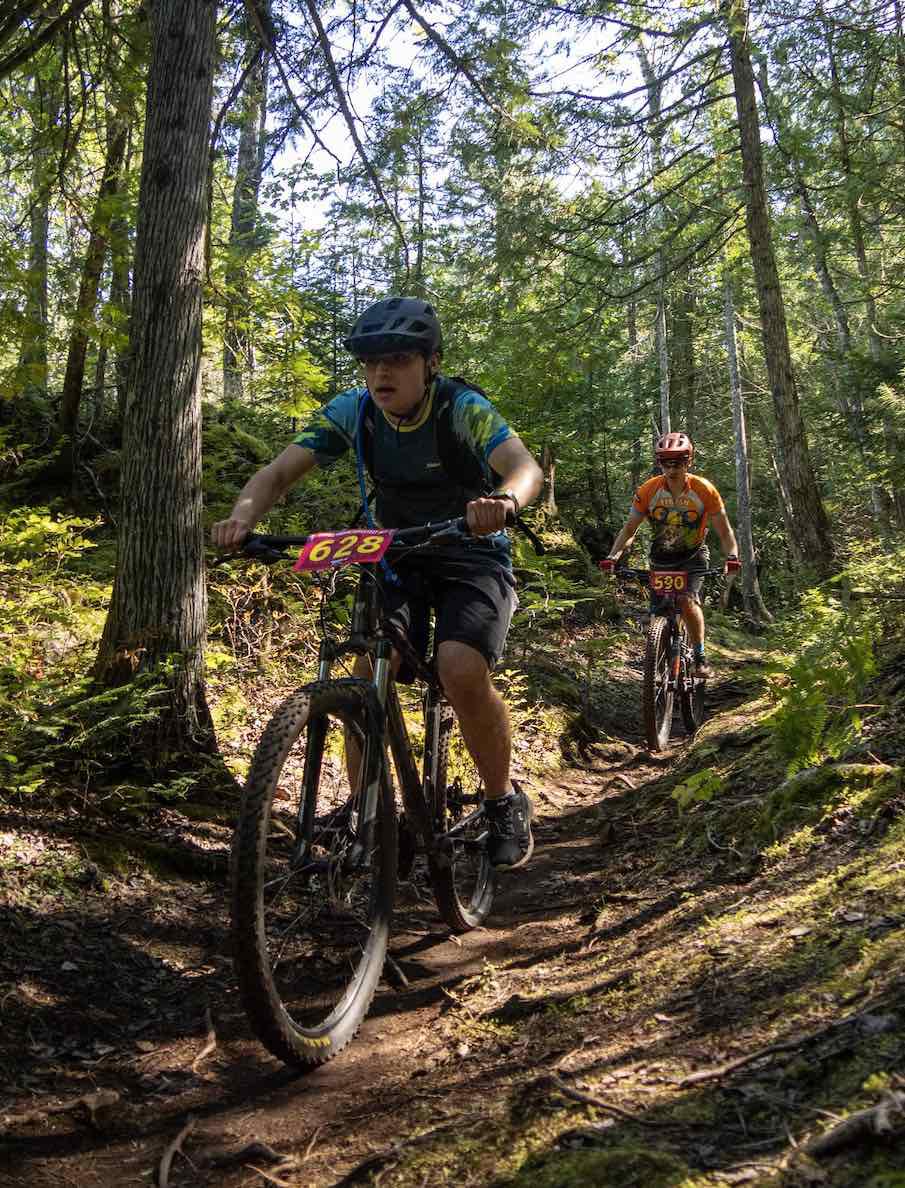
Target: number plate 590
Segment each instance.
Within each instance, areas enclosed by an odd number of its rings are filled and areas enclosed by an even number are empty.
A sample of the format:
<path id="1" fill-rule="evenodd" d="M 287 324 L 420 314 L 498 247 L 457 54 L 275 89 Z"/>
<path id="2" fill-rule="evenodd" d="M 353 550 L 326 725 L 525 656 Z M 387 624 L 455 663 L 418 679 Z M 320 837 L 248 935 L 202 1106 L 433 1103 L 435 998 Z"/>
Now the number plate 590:
<path id="1" fill-rule="evenodd" d="M 680 571 L 655 571 L 650 573 L 650 588 L 657 593 L 674 593 L 681 592 L 687 589 L 688 581 L 687 573 Z"/>
<path id="2" fill-rule="evenodd" d="M 381 559 L 389 547 L 394 535 L 393 530 L 382 530 L 366 529 L 313 534 L 308 540 L 293 567 L 295 571 L 320 570 L 350 564 L 375 563 Z"/>

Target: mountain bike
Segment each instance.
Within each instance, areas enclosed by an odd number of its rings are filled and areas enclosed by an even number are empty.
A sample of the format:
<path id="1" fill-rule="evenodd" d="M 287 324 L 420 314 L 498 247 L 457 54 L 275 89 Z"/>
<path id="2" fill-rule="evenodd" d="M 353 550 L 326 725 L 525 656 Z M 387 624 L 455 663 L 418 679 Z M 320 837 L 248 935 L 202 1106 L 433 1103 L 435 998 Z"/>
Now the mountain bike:
<path id="1" fill-rule="evenodd" d="M 252 760 L 234 837 L 231 876 L 231 923 L 235 969 L 243 1007 L 258 1039 L 286 1064 L 313 1068 L 330 1060 L 354 1038 L 371 1004 L 384 965 L 398 876 L 408 874 L 419 851 L 426 856 L 428 876 L 441 917 L 456 934 L 479 926 L 491 909 L 496 879 L 486 851 L 487 832 L 480 791 L 451 776 L 458 726 L 431 664 L 381 615 L 394 562 L 465 528 L 464 518 L 406 530 L 353 530 L 304 536 L 251 536 L 243 546 L 243 554 L 270 563 L 287 558 L 286 548 L 302 547 L 295 567 L 325 576 L 317 679 L 286 699 L 266 727 Z M 419 773 L 390 662 L 395 648 L 421 683 L 425 749 Z M 346 638 L 329 638 L 325 609 L 341 566 L 359 566 Z M 371 677 L 332 677 L 333 664 L 353 655 L 370 657 Z M 405 811 L 398 823 L 389 752 Z"/>
<path id="2" fill-rule="evenodd" d="M 655 752 L 663 751 L 668 744 L 672 730 L 675 701 L 678 697 L 682 720 L 688 735 L 694 735 L 704 720 L 706 679 L 695 676 L 693 653 L 678 606 L 688 587 L 688 574 L 684 571 L 619 568 L 613 572 L 617 579 L 632 579 L 649 588 L 657 603 L 656 610 L 652 611 L 646 638 L 642 690 L 642 718 L 645 740 L 649 749 Z M 701 571 L 705 579 L 723 574 L 721 568 Z"/>

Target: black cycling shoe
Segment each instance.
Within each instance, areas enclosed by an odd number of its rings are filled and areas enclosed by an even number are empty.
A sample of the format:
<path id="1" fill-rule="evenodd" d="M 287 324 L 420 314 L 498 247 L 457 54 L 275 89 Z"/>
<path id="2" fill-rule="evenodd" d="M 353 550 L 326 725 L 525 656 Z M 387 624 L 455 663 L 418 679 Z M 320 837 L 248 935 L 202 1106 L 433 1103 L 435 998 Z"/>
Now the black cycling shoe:
<path id="1" fill-rule="evenodd" d="M 532 802 L 513 780 L 513 792 L 501 798 L 484 801 L 484 809 L 489 829 L 487 846 L 490 863 L 496 869 L 509 870 L 519 868 L 528 862 L 533 853 L 534 845 L 531 823 L 534 813 Z"/>

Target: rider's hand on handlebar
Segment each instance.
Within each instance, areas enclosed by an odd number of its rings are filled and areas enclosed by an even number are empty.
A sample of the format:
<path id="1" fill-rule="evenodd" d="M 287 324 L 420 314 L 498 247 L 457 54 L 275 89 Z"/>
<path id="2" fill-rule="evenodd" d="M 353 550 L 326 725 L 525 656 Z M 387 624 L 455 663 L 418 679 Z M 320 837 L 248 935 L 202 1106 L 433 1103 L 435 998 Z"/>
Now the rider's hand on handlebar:
<path id="1" fill-rule="evenodd" d="M 253 525 L 240 517 L 231 517 L 213 524 L 211 532 L 211 541 L 218 550 L 231 552 L 238 550 L 251 532 Z"/>
<path id="2" fill-rule="evenodd" d="M 510 500 L 496 497 L 481 497 L 468 503 L 466 507 L 466 519 L 469 531 L 474 535 L 480 536 L 489 534 L 504 529 L 507 524 L 507 515 L 514 513 L 513 505 Z"/>
<path id="3" fill-rule="evenodd" d="M 618 561 L 616 557 L 609 556 L 598 561 L 598 567 L 605 573 L 609 575 L 613 574 Z"/>
<path id="4" fill-rule="evenodd" d="M 741 563 L 739 559 L 736 555 L 730 555 L 726 558 L 724 571 L 726 575 L 737 573 L 741 570 Z"/>

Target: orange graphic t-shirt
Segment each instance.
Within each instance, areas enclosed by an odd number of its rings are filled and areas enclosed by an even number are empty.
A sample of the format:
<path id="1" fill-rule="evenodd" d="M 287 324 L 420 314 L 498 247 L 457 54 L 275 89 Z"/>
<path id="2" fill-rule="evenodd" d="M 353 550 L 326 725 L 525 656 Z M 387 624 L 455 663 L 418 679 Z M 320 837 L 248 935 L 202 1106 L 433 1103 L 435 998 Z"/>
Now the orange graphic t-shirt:
<path id="1" fill-rule="evenodd" d="M 708 516 L 720 514 L 724 509 L 723 501 L 716 487 L 708 481 L 695 475 L 688 475 L 683 493 L 675 498 L 669 491 L 666 477 L 661 475 L 646 481 L 636 491 L 632 507 L 637 514 L 646 517 L 652 526 L 653 538 L 651 553 L 659 557 L 682 557 L 690 554 L 700 547 L 706 537 Z"/>

